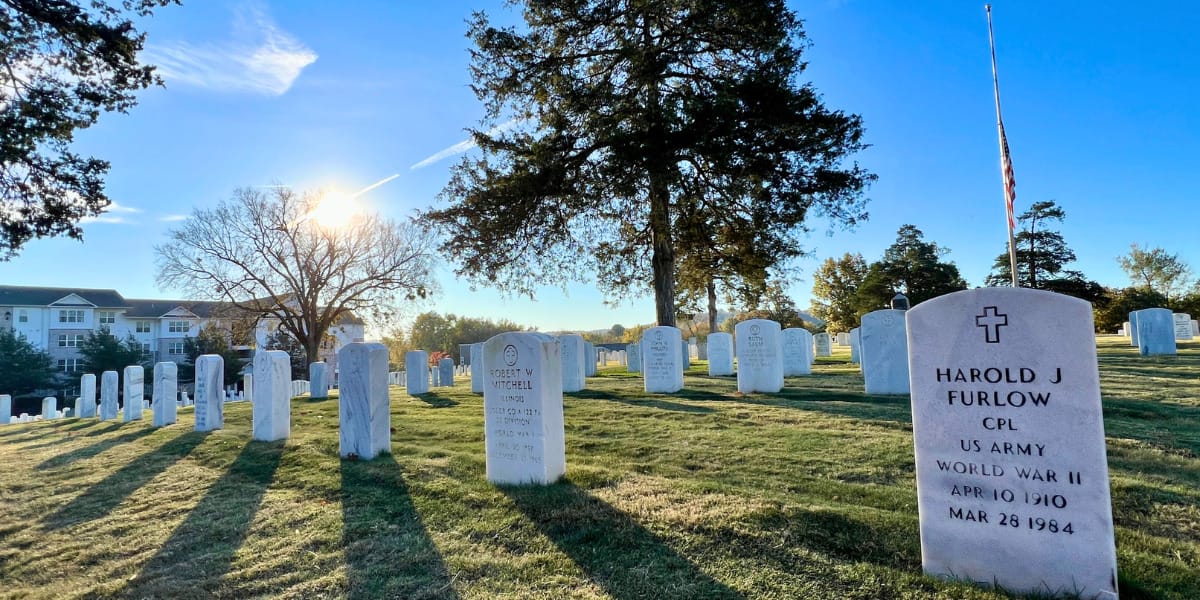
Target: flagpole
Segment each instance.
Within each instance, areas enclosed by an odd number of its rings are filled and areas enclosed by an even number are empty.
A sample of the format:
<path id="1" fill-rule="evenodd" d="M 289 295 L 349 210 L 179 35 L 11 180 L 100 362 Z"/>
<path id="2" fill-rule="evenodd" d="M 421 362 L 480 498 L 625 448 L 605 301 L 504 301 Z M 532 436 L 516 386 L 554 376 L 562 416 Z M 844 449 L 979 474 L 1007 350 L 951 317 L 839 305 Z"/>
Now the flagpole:
<path id="1" fill-rule="evenodd" d="M 1019 287 L 1015 244 L 1013 214 L 1013 204 L 1015 192 L 1015 184 L 1012 180 L 1012 168 L 1001 116 L 1001 110 L 991 13 L 991 4 L 984 4 L 987 14 L 990 50 L 998 131 L 1002 165 L 1002 176 L 1004 185 L 1009 256 L 1010 260 L 1010 268 L 1013 287 Z"/>

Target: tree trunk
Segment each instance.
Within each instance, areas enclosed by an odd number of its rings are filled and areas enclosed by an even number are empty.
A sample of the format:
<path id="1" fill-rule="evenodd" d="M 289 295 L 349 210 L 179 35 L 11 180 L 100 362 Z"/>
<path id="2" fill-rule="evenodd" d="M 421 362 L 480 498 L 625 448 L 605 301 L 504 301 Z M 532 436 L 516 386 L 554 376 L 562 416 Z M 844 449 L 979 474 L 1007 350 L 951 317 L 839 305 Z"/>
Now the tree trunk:
<path id="1" fill-rule="evenodd" d="M 709 334 L 717 332 L 717 297 L 716 293 L 715 280 L 709 279 L 707 286 L 709 322 Z"/>
<path id="2" fill-rule="evenodd" d="M 676 326 L 674 267 L 674 250 L 671 235 L 671 224 L 669 210 L 669 194 L 665 186 L 652 179 L 650 194 L 650 211 L 649 220 L 652 242 L 652 266 L 657 324 L 661 326 Z"/>
<path id="3" fill-rule="evenodd" d="M 316 337 L 316 339 L 307 338 L 304 342 L 307 364 L 320 361 L 320 337 Z"/>

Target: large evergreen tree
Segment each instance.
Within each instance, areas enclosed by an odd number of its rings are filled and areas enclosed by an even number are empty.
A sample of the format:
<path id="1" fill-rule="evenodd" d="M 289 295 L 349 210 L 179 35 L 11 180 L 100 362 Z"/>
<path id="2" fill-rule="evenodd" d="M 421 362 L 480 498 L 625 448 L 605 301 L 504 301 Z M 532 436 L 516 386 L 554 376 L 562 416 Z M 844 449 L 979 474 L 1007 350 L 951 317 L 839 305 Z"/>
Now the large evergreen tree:
<path id="1" fill-rule="evenodd" d="M 88 333 L 79 346 L 79 352 L 82 357 L 81 363 L 82 371 L 99 375 L 105 371 L 115 371 L 122 375 L 125 366 L 148 366 L 149 357 L 138 340 L 131 334 L 120 340 L 105 326 L 99 329 Z"/>
<path id="2" fill-rule="evenodd" d="M 619 3 L 590 0 L 531 0 L 524 4 L 525 29 L 493 27 L 485 15 L 477 14 L 472 24 L 474 88 L 495 127 L 472 132 L 483 157 L 460 162 L 442 195 L 451 205 L 424 215 L 447 234 L 444 247 L 461 262 L 457 272 L 479 282 L 530 295 L 537 286 L 597 274 L 600 286 L 613 295 L 653 289 L 658 323 L 672 326 L 676 319 L 676 256 L 695 250 L 679 244 L 678 229 L 698 222 L 680 220 L 681 201 L 695 202 L 698 219 L 721 219 L 738 224 L 734 232 L 770 246 L 797 247 L 809 212 L 821 213 L 833 223 L 852 224 L 865 217 L 861 191 L 874 177 L 856 165 L 843 166 L 847 156 L 864 147 L 860 117 L 825 108 L 813 86 L 799 82 L 805 37 L 799 19 L 779 0 L 631 0 Z M 743 241 L 717 250 L 751 247 Z"/>
<path id="3" fill-rule="evenodd" d="M 32 394 L 37 391 L 53 388 L 61 376 L 56 372 L 52 358 L 47 352 L 40 350 L 27 340 L 23 334 L 15 333 L 11 330 L 0 330 L 0 390 L 17 398 Z M 0 415 L 6 417 L 11 415 Z"/>
<path id="4" fill-rule="evenodd" d="M 1016 249 L 1017 277 L 1019 286 L 1034 289 L 1045 289 L 1065 286 L 1064 282 L 1054 282 L 1058 280 L 1083 281 L 1082 273 L 1066 269 L 1066 265 L 1076 260 L 1075 254 L 1066 243 L 1060 232 L 1049 228 L 1052 221 L 1063 222 L 1066 212 L 1053 201 L 1042 201 L 1035 203 L 1017 218 L 1019 230 L 1014 235 Z M 995 261 L 991 272 L 984 283 L 989 286 L 1011 286 L 1012 274 L 1010 257 L 1007 248 Z"/>
<path id="5" fill-rule="evenodd" d="M 881 260 L 870 265 L 856 295 L 855 305 L 859 315 L 888 306 L 889 302 L 896 293 L 903 293 L 909 300 L 911 306 L 932 298 L 955 291 L 966 289 L 967 285 L 953 262 L 944 262 L 940 259 L 950 251 L 932 242 L 925 242 L 922 231 L 907 223 L 898 230 L 896 242 L 887 248 Z"/>

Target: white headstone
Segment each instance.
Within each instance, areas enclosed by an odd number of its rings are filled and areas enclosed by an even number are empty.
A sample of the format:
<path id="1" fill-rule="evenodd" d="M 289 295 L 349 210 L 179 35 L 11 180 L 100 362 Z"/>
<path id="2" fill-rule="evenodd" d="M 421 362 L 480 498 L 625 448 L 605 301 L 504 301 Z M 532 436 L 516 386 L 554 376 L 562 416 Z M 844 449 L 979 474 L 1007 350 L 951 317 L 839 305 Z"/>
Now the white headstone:
<path id="1" fill-rule="evenodd" d="M 124 369 L 124 421 L 141 420 L 144 404 L 144 369 L 140 366 L 129 366 Z"/>
<path id="2" fill-rule="evenodd" d="M 586 364 L 589 351 L 586 343 L 579 334 L 563 334 L 558 337 L 560 349 L 562 392 L 577 392 L 586 388 Z M 487 361 L 489 355 L 485 355 L 485 361 Z M 490 369 L 492 363 L 487 363 Z"/>
<path id="3" fill-rule="evenodd" d="M 182 406 L 192 406 L 192 400 L 189 396 L 186 390 L 180 390 L 180 401 Z"/>
<path id="4" fill-rule="evenodd" d="M 736 324 L 734 335 L 737 359 L 737 390 L 742 393 L 762 392 L 777 393 L 783 388 L 784 383 L 781 329 L 779 323 L 764 319 L 750 319 Z"/>
<path id="5" fill-rule="evenodd" d="M 907 312 L 912 388 L 913 422 L 923 567 L 928 574 L 998 585 L 1014 593 L 1033 591 L 1041 595 L 1076 594 L 1088 598 L 1117 598 L 1117 575 L 1092 306 L 1083 300 L 1039 290 L 992 287 L 956 292 L 923 302 Z"/>
<path id="6" fill-rule="evenodd" d="M 607 349 L 602 348 L 598 350 L 598 356 L 599 366 L 608 366 L 608 353 Z"/>
<path id="7" fill-rule="evenodd" d="M 1129 313 L 1129 320 L 1127 330 L 1129 333 L 1131 341 L 1131 346 L 1136 347 L 1138 346 L 1138 335 L 1137 310 Z"/>
<path id="8" fill-rule="evenodd" d="M 12 419 L 12 402 L 11 395 L 7 394 L 0 394 L 0 425 L 7 425 L 11 423 Z"/>
<path id="9" fill-rule="evenodd" d="M 223 428 L 223 395 L 224 367 L 223 359 L 220 355 L 206 354 L 198 357 L 195 361 L 195 422 L 194 431 L 205 432 Z"/>
<path id="10" fill-rule="evenodd" d="M 1194 338 L 1200 337 L 1200 321 L 1193 319 L 1191 322 L 1191 329 L 1193 337 Z"/>
<path id="11" fill-rule="evenodd" d="M 413 395 L 429 393 L 430 382 L 428 361 L 429 357 L 426 351 L 419 350 L 406 352 L 405 358 L 406 378 L 406 390 L 408 394 Z"/>
<path id="12" fill-rule="evenodd" d="M 596 364 L 597 362 L 596 349 L 592 343 L 586 341 L 584 342 L 586 349 L 583 355 L 585 357 L 584 364 L 584 373 L 585 377 L 592 377 L 596 375 Z"/>
<path id="13" fill-rule="evenodd" d="M 1130 335 L 1130 328 L 1131 326 L 1129 321 L 1127 321 L 1122 324 L 1122 326 L 1120 330 L 1120 334 L 1129 337 Z"/>
<path id="14" fill-rule="evenodd" d="M 486 475 L 489 482 L 497 484 L 552 484 L 565 473 L 565 437 L 563 411 L 561 340 L 540 333 L 524 332 L 510 332 L 494 336 L 484 344 L 484 360 L 486 367 L 484 399 L 485 421 Z"/>
<path id="15" fill-rule="evenodd" d="M 82 406 L 81 398 L 76 397 L 74 400 L 73 414 L 77 416 L 80 414 Z M 64 411 L 69 411 L 72 409 L 64 409 Z"/>
<path id="16" fill-rule="evenodd" d="M 309 364 L 310 398 L 327 398 L 329 395 L 329 374 L 327 362 L 322 361 L 317 361 Z"/>
<path id="17" fill-rule="evenodd" d="M 644 385 L 645 392 L 660 393 L 675 393 L 683 388 L 682 343 L 682 336 L 679 329 L 669 326 L 655 326 L 644 331 L 641 344 Z"/>
<path id="18" fill-rule="evenodd" d="M 691 357 L 689 344 L 681 339 L 681 365 L 684 371 L 690 367 L 690 361 Z"/>
<path id="19" fill-rule="evenodd" d="M 1172 314 L 1175 334 L 1175 340 L 1193 340 L 1191 315 L 1184 313 L 1176 313 Z"/>
<path id="20" fill-rule="evenodd" d="M 177 375 L 178 367 L 174 361 L 157 362 L 152 370 L 153 382 L 152 397 L 153 427 L 161 427 L 176 423 L 177 417 L 178 379 Z"/>
<path id="21" fill-rule="evenodd" d="M 340 436 L 340 454 L 343 459 L 355 455 L 362 460 L 369 460 L 381 453 L 391 453 L 391 421 L 387 382 L 388 350 L 383 344 L 355 342 L 346 345 L 338 353 L 338 362 L 340 374 L 339 398 Z"/>
<path id="22" fill-rule="evenodd" d="M 61 412 L 60 414 L 62 418 L 68 418 L 72 416 L 72 408 L 68 407 L 65 407 Z"/>
<path id="23" fill-rule="evenodd" d="M 252 401 L 252 439 L 262 441 L 272 441 L 290 438 L 290 410 L 292 397 L 290 393 L 291 362 L 289 353 L 281 350 L 258 350 L 253 357 L 253 369 L 256 379 L 255 397 Z M 310 364 L 310 374 L 313 365 L 326 363 L 321 362 Z"/>
<path id="24" fill-rule="evenodd" d="M 482 394 L 484 391 L 484 375 L 485 371 L 483 353 L 483 343 L 474 343 L 470 345 L 470 369 L 471 389 L 472 393 Z"/>
<path id="25" fill-rule="evenodd" d="M 96 399 L 96 375 L 88 373 L 81 376 L 80 385 L 80 408 L 79 417 L 84 418 L 95 417 L 97 408 Z"/>
<path id="26" fill-rule="evenodd" d="M 119 374 L 115 371 L 104 371 L 101 375 L 101 386 L 100 393 L 101 397 L 100 408 L 100 420 L 105 420 L 117 418 L 119 407 L 118 402 L 119 380 Z"/>
<path id="27" fill-rule="evenodd" d="M 41 415 L 43 419 L 54 419 L 58 418 L 57 403 L 56 397 L 44 397 L 42 403 L 42 410 Z"/>
<path id="28" fill-rule="evenodd" d="M 851 355 L 850 359 L 852 364 L 858 364 L 861 362 L 860 351 L 861 338 L 860 337 L 860 328 L 855 327 L 850 330 L 850 345 Z"/>
<path id="29" fill-rule="evenodd" d="M 813 358 L 813 335 L 804 328 L 788 328 L 781 331 L 783 366 L 783 376 L 788 377 L 810 375 Z"/>
<path id="30" fill-rule="evenodd" d="M 894 309 L 884 309 L 875 311 L 862 316 L 859 334 L 861 344 L 859 352 L 864 380 L 865 393 L 870 394 L 909 394 L 908 351 L 908 343 L 905 328 L 905 311 Z"/>
<path id="31" fill-rule="evenodd" d="M 814 335 L 815 356 L 820 357 L 827 357 L 831 356 L 831 339 L 829 333 L 822 332 Z"/>
<path id="32" fill-rule="evenodd" d="M 850 336 L 848 332 L 838 332 L 837 335 L 837 344 L 840 346 L 846 346 L 850 345 Z"/>
<path id="33" fill-rule="evenodd" d="M 444 387 L 452 387 L 454 384 L 454 363 L 453 358 L 445 357 L 439 360 L 438 365 L 439 377 L 440 385 Z"/>
<path id="34" fill-rule="evenodd" d="M 642 357 L 641 345 L 640 341 L 631 343 L 626 346 L 627 360 L 627 371 L 630 373 L 641 373 L 643 364 Z"/>
<path id="35" fill-rule="evenodd" d="M 732 334 L 721 332 L 709 333 L 707 340 L 708 352 L 708 372 L 710 376 L 734 376 L 733 345 L 733 338 Z"/>
<path id="36" fill-rule="evenodd" d="M 245 373 L 243 376 L 243 382 L 242 399 L 248 401 L 253 401 L 254 397 L 254 378 L 252 373 Z"/>
<path id="37" fill-rule="evenodd" d="M 1172 312 L 1165 308 L 1151 308 L 1136 311 L 1138 344 L 1139 352 L 1141 356 L 1160 355 L 1177 355 L 1174 326 Z"/>

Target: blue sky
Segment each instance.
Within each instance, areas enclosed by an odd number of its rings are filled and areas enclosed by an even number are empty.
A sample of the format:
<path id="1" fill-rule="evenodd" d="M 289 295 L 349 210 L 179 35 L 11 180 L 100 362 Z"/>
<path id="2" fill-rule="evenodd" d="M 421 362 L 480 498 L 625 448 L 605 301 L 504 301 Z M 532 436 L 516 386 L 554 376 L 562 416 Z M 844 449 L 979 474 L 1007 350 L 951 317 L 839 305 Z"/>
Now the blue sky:
<path id="1" fill-rule="evenodd" d="M 446 0 L 436 3 L 375 0 L 350 2 L 193 0 L 161 10 L 142 25 L 149 36 L 147 59 L 160 64 L 168 86 L 145 91 L 130 115 L 105 115 L 97 126 L 77 136 L 77 149 L 112 161 L 108 192 L 119 203 L 106 216 L 85 225 L 85 242 L 55 238 L 30 242 L 18 258 L 0 265 L 0 280 L 7 284 L 115 288 L 128 297 L 178 297 L 178 292 L 156 288 L 153 248 L 192 207 L 212 207 L 238 187 L 282 183 L 301 189 L 358 190 L 393 175 L 397 176 L 361 198 L 387 217 L 403 219 L 434 203 L 456 159 L 427 160 L 465 140 L 464 127 L 476 125 L 483 111 L 470 89 L 465 19 L 481 8 L 503 23 L 517 20 L 500 2 Z M 1193 184 L 1200 167 L 1200 39 L 1191 29 L 1194 16 L 1186 4 L 998 2 L 993 4 L 1004 118 L 1016 172 L 1018 213 L 1034 201 L 1054 199 L 1068 212 L 1060 231 L 1080 258 L 1074 267 L 1107 286 L 1128 285 L 1115 260 L 1135 242 L 1176 252 L 1200 270 L 1200 215 Z M 819 221 L 806 246 L 813 257 L 800 263 L 805 274 L 789 288 L 799 307 L 808 306 L 812 272 L 823 259 L 850 251 L 877 260 L 902 224 L 911 223 L 944 248 L 970 283 L 979 286 L 1006 242 L 984 5 L 956 0 L 911 3 L 817 0 L 794 3 L 811 41 L 807 74 L 829 106 L 862 115 L 871 147 L 857 159 L 880 178 L 868 191 L 870 219 L 853 231 L 827 231 Z M 545 330 L 606 328 L 654 321 L 650 294 L 608 308 L 590 283 L 543 289 L 534 302 L 484 289 L 472 293 L 454 279 L 448 259 L 438 272 L 442 294 L 418 309 L 511 320 Z"/>

